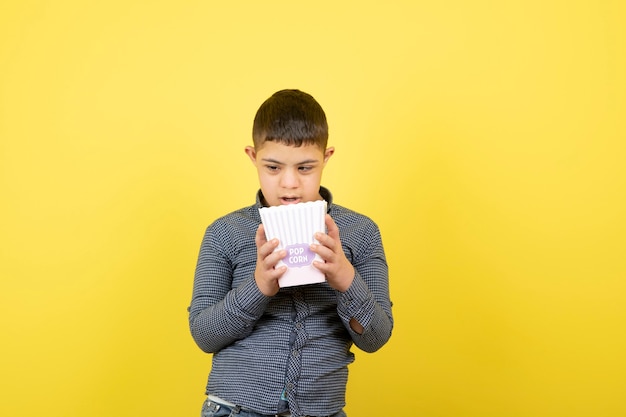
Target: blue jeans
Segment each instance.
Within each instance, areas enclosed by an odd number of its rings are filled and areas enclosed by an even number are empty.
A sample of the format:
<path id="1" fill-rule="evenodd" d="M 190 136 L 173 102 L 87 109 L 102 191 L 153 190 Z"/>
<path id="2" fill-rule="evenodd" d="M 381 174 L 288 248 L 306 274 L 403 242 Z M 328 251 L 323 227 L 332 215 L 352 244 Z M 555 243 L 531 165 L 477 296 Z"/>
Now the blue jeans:
<path id="1" fill-rule="evenodd" d="M 274 415 L 268 415 L 260 414 L 249 409 L 237 407 L 233 409 L 226 405 L 214 402 L 207 399 L 204 403 L 202 408 L 201 417 L 276 417 L 274 416 L 283 417 L 289 417 L 290 413 Z M 342 410 L 328 417 L 347 417 L 344 411 Z"/>

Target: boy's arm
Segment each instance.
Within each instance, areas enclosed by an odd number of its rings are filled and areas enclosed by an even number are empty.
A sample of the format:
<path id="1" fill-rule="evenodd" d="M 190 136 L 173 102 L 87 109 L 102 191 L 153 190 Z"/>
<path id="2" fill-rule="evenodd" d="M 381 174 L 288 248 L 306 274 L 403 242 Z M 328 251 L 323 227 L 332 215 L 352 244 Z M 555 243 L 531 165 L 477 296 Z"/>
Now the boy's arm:
<path id="1" fill-rule="evenodd" d="M 261 293 L 251 272 L 250 278 L 236 288 L 232 288 L 232 265 L 224 251 L 222 242 L 209 228 L 205 234 L 202 244 L 195 274 L 192 300 L 189 309 L 189 323 L 192 336 L 199 347 L 207 353 L 214 353 L 237 340 L 241 339 L 250 334 L 256 322 L 264 312 L 270 299 Z"/>
<path id="2" fill-rule="evenodd" d="M 337 291 L 338 301 L 337 311 L 356 345 L 361 349 L 368 352 L 374 352 L 384 345 L 390 338 L 393 326 L 388 280 L 388 269 L 379 230 L 373 222 L 368 222 L 360 232 L 359 247 L 354 249 L 352 263 L 346 258 L 339 236 L 339 229 L 331 217 L 327 215 L 326 222 L 328 233 L 315 235 L 320 245 L 312 245 L 311 249 L 322 257 L 324 262 L 315 262 L 315 266 L 325 273 L 329 285 Z"/>
<path id="3" fill-rule="evenodd" d="M 391 312 L 391 303 L 388 299 L 379 302 L 382 293 L 377 294 L 370 290 L 364 279 L 357 272 L 349 289 L 345 292 L 337 292 L 338 304 L 337 311 L 342 320 L 346 325 L 355 344 L 362 350 L 368 352 L 373 352 L 381 348 L 390 338 L 393 327 L 393 320 Z"/>

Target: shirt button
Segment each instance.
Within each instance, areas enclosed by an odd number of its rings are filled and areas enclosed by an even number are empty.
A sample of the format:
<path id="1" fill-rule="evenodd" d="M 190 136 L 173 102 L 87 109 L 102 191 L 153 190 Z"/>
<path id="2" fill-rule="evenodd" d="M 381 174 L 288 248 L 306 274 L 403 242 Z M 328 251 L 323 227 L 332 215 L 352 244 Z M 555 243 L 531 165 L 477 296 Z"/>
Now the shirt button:
<path id="1" fill-rule="evenodd" d="M 292 352 L 292 356 L 294 357 L 298 357 L 299 355 L 299 350 L 293 350 Z"/>
<path id="2" fill-rule="evenodd" d="M 295 325 L 296 329 L 301 329 L 303 328 L 303 324 L 301 322 L 297 322 Z"/>

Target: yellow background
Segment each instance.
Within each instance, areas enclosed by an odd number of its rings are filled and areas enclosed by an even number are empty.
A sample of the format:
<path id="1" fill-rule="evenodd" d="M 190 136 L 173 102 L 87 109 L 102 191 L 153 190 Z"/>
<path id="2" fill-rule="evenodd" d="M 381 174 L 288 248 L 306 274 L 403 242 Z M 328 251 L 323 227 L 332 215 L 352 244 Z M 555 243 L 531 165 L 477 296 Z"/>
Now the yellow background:
<path id="1" fill-rule="evenodd" d="M 313 94 L 327 111 L 335 153 L 325 172 L 324 184 L 332 189 L 337 202 L 372 216 L 381 227 L 390 265 L 396 327 L 391 341 L 376 354 L 357 353 L 348 388 L 348 414 L 353 417 L 388 414 L 425 417 L 614 417 L 626 415 L 626 57 L 626 7 L 622 1 L 391 1 L 387 2 L 195 1 L 3 1 L 0 7 L 0 326 L 0 416 L 197 416 L 211 359 L 194 345 L 186 325 L 195 261 L 204 229 L 216 217 L 253 202 L 257 178 L 242 149 L 251 142 L 252 116 L 262 101 L 279 88 L 298 88 Z"/>

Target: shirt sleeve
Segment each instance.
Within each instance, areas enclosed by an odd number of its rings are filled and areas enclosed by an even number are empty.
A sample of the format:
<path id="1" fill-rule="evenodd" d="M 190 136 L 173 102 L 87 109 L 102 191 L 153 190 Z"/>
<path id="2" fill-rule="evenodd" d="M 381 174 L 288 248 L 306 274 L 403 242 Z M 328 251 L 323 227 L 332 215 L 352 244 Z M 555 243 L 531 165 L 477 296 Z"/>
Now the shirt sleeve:
<path id="1" fill-rule="evenodd" d="M 233 268 L 232 263 L 227 254 L 227 243 L 216 231 L 209 227 L 203 239 L 194 278 L 194 285 L 192 298 L 189 310 L 189 323 L 192 336 L 197 345 L 204 351 L 208 353 L 214 353 L 237 340 L 244 338 L 252 332 L 254 325 L 264 312 L 270 299 L 261 293 L 256 284 L 252 272 L 249 279 L 244 280 L 238 287 L 232 288 L 233 276 Z"/>
<path id="2" fill-rule="evenodd" d="M 362 350 L 368 352 L 373 352 L 381 348 L 391 337 L 393 326 L 392 305 L 389 294 L 389 287 L 388 268 L 378 227 L 372 223 L 368 223 L 366 229 L 358 233 L 359 239 L 351 246 L 349 236 L 345 236 L 349 245 L 342 243 L 356 271 L 353 282 L 346 292 L 337 292 L 338 302 L 337 311 L 355 344 Z M 349 324 L 352 317 L 364 327 L 363 333 L 359 334 L 353 331 Z"/>

